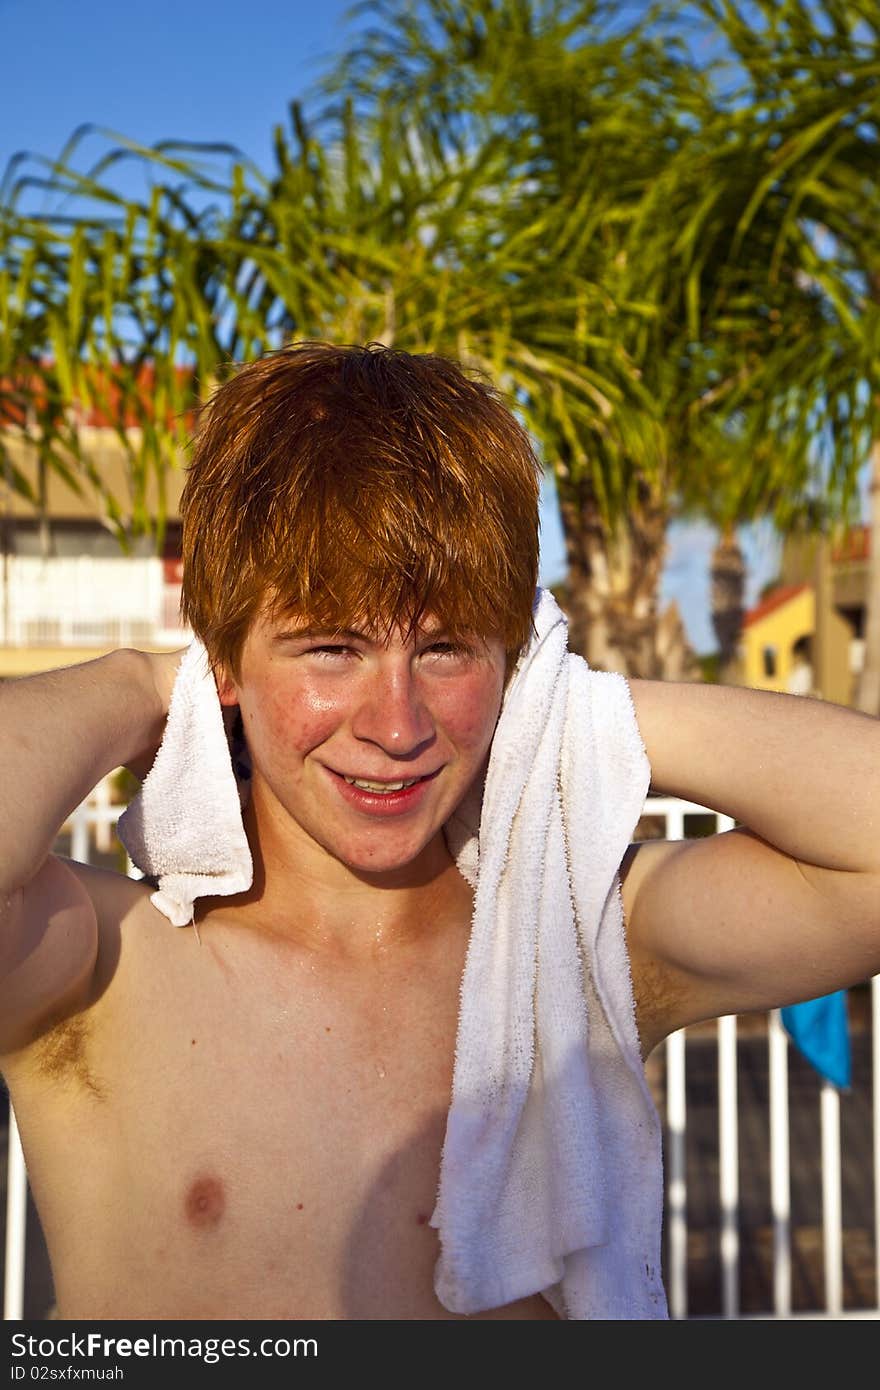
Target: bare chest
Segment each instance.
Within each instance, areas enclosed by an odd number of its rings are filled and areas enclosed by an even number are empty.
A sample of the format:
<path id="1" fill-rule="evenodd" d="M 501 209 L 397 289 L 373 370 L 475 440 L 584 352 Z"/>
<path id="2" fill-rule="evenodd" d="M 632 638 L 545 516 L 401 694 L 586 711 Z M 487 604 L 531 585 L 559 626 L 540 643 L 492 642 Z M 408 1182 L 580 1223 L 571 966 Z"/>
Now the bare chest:
<path id="1" fill-rule="evenodd" d="M 321 971 L 299 956 L 192 947 L 171 958 L 143 950 L 120 962 L 111 997 L 97 1007 L 85 1045 L 91 1087 L 67 1086 L 60 1111 L 48 1086 L 33 1110 L 29 1163 L 52 1254 L 61 1310 L 65 1316 L 399 1318 L 448 1316 L 433 1294 L 433 1271 L 440 1249 L 431 1224 L 451 1090 L 459 991 L 466 941 L 464 934 L 435 955 L 369 971 L 361 978 Z M 49 1141 L 63 1114 L 64 1146 Z"/>
<path id="2" fill-rule="evenodd" d="M 392 1232 L 398 1245 L 404 1235 L 426 1239 L 451 1093 L 456 1023 L 457 983 L 447 978 L 408 980 L 381 975 L 348 988 L 296 968 L 262 980 L 218 982 L 217 999 L 191 998 L 161 1039 L 161 1086 L 150 1069 L 138 1070 L 137 1092 L 145 1101 L 130 1122 L 150 1127 L 153 1168 L 166 1171 L 184 1232 L 195 1250 L 237 1226 L 243 1235 L 261 1228 L 261 1241 L 287 1251 L 298 1246 L 313 1269 L 319 1249 L 335 1248 L 348 1259 L 359 1242 Z M 171 1171 L 167 1136 L 175 1118 L 177 1161 Z"/>

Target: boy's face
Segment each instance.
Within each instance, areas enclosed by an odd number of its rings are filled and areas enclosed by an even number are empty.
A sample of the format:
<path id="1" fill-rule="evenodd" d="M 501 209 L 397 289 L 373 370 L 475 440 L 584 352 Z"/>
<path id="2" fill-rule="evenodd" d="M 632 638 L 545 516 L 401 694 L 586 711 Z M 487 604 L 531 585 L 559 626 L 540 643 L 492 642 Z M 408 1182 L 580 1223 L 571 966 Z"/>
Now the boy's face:
<path id="1" fill-rule="evenodd" d="M 239 704 L 253 767 L 252 794 L 276 827 L 283 821 L 295 840 L 301 832 L 335 858 L 361 873 L 386 873 L 411 863 L 441 830 L 485 764 L 502 702 L 506 653 L 499 637 L 463 649 L 446 640 L 432 618 L 425 618 L 419 634 L 407 642 L 396 628 L 385 643 L 373 633 L 307 633 L 295 619 L 262 616 L 252 626 L 242 653 L 240 682 L 218 673 L 218 689 L 222 704 Z M 391 792 L 354 786 L 345 777 L 384 784 L 416 781 L 414 786 Z"/>

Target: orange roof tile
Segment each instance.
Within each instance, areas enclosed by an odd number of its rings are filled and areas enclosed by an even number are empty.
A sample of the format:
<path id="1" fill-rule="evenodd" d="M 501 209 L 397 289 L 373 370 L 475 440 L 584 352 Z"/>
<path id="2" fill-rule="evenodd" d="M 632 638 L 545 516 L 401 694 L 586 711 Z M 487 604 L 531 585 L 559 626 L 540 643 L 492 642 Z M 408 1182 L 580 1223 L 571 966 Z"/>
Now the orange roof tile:
<path id="1" fill-rule="evenodd" d="M 92 400 L 86 407 L 80 409 L 78 423 L 83 426 L 112 428 L 122 423 L 126 429 L 139 427 L 143 421 L 142 411 L 149 406 L 155 382 L 155 366 L 147 362 L 138 370 L 137 389 L 141 403 L 124 400 L 120 382 L 115 381 L 102 370 L 86 366 L 86 380 Z M 38 405 L 46 399 L 40 389 L 44 384 L 43 379 L 35 370 L 32 375 L 24 380 L 0 379 L 0 425 L 25 426 L 25 415 L 13 397 L 15 390 L 24 387 L 32 393 Z M 191 367 L 176 367 L 178 384 L 183 385 L 195 375 Z M 185 415 L 187 428 L 192 428 L 194 414 L 190 406 Z M 170 425 L 174 416 L 170 411 L 165 422 Z M 119 419 L 124 404 L 124 422 Z M 45 367 L 51 370 L 52 362 L 46 361 Z"/>
<path id="2" fill-rule="evenodd" d="M 832 562 L 841 563 L 867 560 L 870 556 L 870 541 L 871 535 L 870 528 L 866 523 L 852 527 L 842 541 L 832 546 L 831 551 Z"/>
<path id="3" fill-rule="evenodd" d="M 743 627 L 747 627 L 769 615 L 773 611 L 781 607 L 810 586 L 804 582 L 800 584 L 779 586 L 766 595 L 757 605 L 746 612 L 743 619 Z"/>

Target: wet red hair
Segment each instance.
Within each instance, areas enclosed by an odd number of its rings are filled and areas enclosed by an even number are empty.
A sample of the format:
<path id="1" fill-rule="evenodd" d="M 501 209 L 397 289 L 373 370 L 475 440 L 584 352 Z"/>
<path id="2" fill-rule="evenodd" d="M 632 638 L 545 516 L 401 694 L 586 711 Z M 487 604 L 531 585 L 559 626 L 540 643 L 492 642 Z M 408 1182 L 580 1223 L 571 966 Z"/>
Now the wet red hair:
<path id="1" fill-rule="evenodd" d="M 239 679 L 242 648 L 254 618 L 264 605 L 271 616 L 295 614 L 322 630 L 355 626 L 387 635 L 397 624 L 409 636 L 428 612 L 435 616 L 452 638 L 500 636 L 507 654 L 507 676 L 532 632 L 532 609 L 538 569 L 538 503 L 541 468 L 526 432 L 494 387 L 441 356 L 412 354 L 378 345 L 346 346 L 304 341 L 239 368 L 202 408 L 181 503 L 184 561 L 182 615 L 207 648 L 212 663 Z"/>

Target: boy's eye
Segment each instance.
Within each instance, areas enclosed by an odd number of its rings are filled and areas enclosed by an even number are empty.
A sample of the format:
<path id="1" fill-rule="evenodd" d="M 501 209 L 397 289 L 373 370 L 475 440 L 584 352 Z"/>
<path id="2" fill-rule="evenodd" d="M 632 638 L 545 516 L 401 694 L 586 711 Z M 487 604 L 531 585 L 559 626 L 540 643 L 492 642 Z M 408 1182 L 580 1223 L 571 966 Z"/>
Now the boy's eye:
<path id="1" fill-rule="evenodd" d="M 464 646 L 450 642 L 437 642 L 425 649 L 426 652 L 438 653 L 445 656 L 463 656 L 468 654 L 469 649 Z M 329 657 L 343 655 L 347 653 L 355 653 L 355 649 L 341 644 L 322 644 L 324 645 L 309 648 L 310 653 Z"/>
<path id="2" fill-rule="evenodd" d="M 457 655 L 463 655 L 467 654 L 468 649 L 463 646 L 448 642 L 439 642 L 431 646 L 429 650 L 434 651 L 438 651 L 444 654 Z"/>

